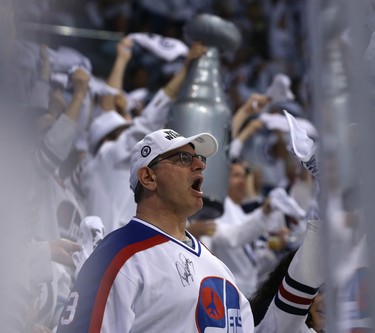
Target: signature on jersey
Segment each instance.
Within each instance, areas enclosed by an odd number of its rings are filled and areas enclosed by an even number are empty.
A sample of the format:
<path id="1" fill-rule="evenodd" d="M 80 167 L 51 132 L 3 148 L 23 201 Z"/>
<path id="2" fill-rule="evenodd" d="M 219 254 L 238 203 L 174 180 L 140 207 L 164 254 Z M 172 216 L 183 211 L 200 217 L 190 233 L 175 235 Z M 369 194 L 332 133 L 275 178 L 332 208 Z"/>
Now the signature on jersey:
<path id="1" fill-rule="evenodd" d="M 194 265 L 192 261 L 184 256 L 181 252 L 179 256 L 180 261 L 176 261 L 176 267 L 180 277 L 182 285 L 185 287 L 186 286 L 191 284 L 194 280 L 193 274 L 195 273 L 194 269 Z"/>

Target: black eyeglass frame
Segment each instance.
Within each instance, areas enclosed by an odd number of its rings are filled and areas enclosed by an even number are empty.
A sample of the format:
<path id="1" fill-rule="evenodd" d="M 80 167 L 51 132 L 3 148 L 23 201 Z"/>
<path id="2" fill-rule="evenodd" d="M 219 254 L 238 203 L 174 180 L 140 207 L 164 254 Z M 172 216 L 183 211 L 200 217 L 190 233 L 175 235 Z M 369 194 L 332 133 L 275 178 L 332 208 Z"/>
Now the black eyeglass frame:
<path id="1" fill-rule="evenodd" d="M 207 160 L 206 156 L 205 156 L 198 154 L 192 154 L 189 152 L 183 151 L 179 151 L 167 156 L 162 158 L 158 157 L 149 163 L 148 167 L 152 167 L 163 160 L 170 159 L 170 158 L 178 155 L 179 156 L 179 160 L 182 165 L 189 166 L 193 163 L 193 159 L 196 158 L 198 159 L 206 165 L 206 160 Z M 186 164 L 186 159 L 184 163 L 184 157 L 187 158 L 185 157 L 189 156 L 189 160 Z"/>

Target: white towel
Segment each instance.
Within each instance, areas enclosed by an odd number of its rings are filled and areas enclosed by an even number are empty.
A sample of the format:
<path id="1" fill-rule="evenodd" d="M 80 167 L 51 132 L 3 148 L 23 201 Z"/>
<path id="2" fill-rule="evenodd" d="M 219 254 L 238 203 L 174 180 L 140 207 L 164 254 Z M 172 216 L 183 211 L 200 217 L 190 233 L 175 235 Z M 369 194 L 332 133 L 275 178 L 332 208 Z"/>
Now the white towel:
<path id="1" fill-rule="evenodd" d="M 309 137 L 304 129 L 300 127 L 295 118 L 291 114 L 284 110 L 284 113 L 287 119 L 290 130 L 290 139 L 293 153 L 297 156 L 303 166 L 317 179 L 319 175 L 318 163 L 315 152 L 316 151 L 316 147 L 313 140 Z"/>
<path id="2" fill-rule="evenodd" d="M 272 130 L 280 130 L 284 132 L 289 132 L 289 125 L 286 116 L 280 114 L 260 113 L 259 118 L 265 125 L 267 129 Z M 318 134 L 316 129 L 312 123 L 306 119 L 302 118 L 294 118 L 296 123 L 298 127 L 306 131 L 306 134 L 310 137 L 317 138 Z"/>
<path id="3" fill-rule="evenodd" d="M 169 62 L 170 62 L 176 59 L 180 56 L 186 56 L 188 52 L 188 46 L 181 41 L 177 39 L 162 36 L 157 34 L 145 33 L 132 33 L 127 36 L 144 48 L 151 52 L 155 55 Z"/>
<path id="4" fill-rule="evenodd" d="M 92 96 L 115 95 L 119 94 L 121 91 L 117 89 L 110 86 L 101 79 L 91 76 L 89 83 L 89 90 Z M 68 73 L 54 72 L 50 76 L 51 82 L 59 84 L 62 88 L 66 89 L 70 86 L 69 78 L 69 74 L 80 67 L 74 66 L 68 70 Z M 82 68 L 86 70 L 85 68 L 81 67 Z"/>
<path id="5" fill-rule="evenodd" d="M 96 247 L 104 237 L 105 232 L 103 224 L 101 218 L 94 216 L 88 216 L 83 219 L 80 225 L 81 236 L 78 242 L 82 247 L 80 251 L 73 253 L 72 257 L 74 263 L 76 267 L 75 274 L 76 278 L 82 266 L 86 260 L 91 254 Z"/>
<path id="6" fill-rule="evenodd" d="M 270 204 L 273 209 L 277 209 L 284 213 L 284 214 L 295 218 L 297 221 L 304 218 L 306 214 L 305 210 L 299 206 L 295 199 L 288 195 L 284 188 L 279 187 L 270 191 L 268 196 L 270 200 Z"/>
<path id="7" fill-rule="evenodd" d="M 73 48 L 65 47 L 59 47 L 58 50 L 54 50 L 47 48 L 52 72 L 63 72 L 67 73 L 73 66 L 77 66 L 82 67 L 92 73 L 92 66 L 90 60 L 81 53 Z"/>

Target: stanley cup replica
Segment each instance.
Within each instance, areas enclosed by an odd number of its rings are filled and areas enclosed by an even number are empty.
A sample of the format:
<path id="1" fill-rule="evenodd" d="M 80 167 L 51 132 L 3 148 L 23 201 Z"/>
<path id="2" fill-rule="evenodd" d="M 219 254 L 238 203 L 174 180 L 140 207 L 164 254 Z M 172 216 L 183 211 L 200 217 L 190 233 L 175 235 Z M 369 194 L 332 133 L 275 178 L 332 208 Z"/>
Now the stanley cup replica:
<path id="1" fill-rule="evenodd" d="M 237 28 L 231 23 L 213 15 L 201 14 L 185 25 L 184 30 L 185 38 L 188 43 L 199 41 L 208 47 L 207 53 L 192 64 L 181 92 L 171 109 L 167 127 L 175 130 L 185 136 L 190 136 L 202 132 L 208 132 L 215 136 L 219 144 L 219 149 L 216 155 L 209 158 L 204 175 L 203 189 L 204 195 L 204 206 L 193 218 L 210 219 L 218 217 L 223 214 L 223 206 L 226 195 L 230 163 L 228 154 L 231 137 L 231 125 L 232 113 L 226 102 L 226 97 L 223 90 L 220 66 L 220 51 L 234 51 L 240 46 L 241 36 Z"/>

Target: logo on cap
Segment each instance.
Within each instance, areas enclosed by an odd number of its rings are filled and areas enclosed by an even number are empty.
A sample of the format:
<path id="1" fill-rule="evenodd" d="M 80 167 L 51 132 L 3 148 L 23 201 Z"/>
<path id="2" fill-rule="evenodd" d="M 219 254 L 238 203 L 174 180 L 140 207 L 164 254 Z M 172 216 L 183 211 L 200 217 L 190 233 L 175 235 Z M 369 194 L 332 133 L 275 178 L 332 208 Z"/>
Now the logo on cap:
<path id="1" fill-rule="evenodd" d="M 142 146 L 141 153 L 142 157 L 146 157 L 151 153 L 151 149 L 150 146 L 144 146 L 143 148 Z"/>
<path id="2" fill-rule="evenodd" d="M 169 140 L 172 140 L 176 138 L 181 136 L 180 134 L 172 130 L 168 130 L 163 132 L 166 134 L 165 138 Z"/>

